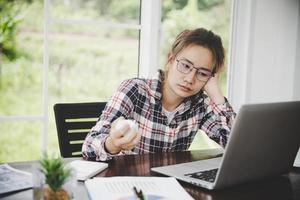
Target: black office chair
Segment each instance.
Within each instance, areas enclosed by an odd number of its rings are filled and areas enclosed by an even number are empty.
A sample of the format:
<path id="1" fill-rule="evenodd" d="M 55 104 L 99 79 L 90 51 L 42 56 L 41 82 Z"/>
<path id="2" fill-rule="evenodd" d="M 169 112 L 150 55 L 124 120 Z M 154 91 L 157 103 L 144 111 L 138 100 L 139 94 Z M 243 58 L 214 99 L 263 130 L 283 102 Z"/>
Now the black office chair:
<path id="1" fill-rule="evenodd" d="M 105 108 L 106 102 L 97 102 L 93 103 L 59 103 L 54 105 L 54 111 L 55 115 L 58 138 L 60 151 L 62 157 L 81 157 L 82 155 L 81 150 L 83 142 L 86 136 L 90 130 L 96 123 L 104 108 Z"/>

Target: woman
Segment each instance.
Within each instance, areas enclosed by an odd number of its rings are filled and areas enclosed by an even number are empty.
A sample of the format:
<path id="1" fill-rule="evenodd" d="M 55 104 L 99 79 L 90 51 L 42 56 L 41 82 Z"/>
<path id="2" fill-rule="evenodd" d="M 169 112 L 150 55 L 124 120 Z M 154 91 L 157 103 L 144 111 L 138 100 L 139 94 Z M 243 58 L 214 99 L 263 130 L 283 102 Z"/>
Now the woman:
<path id="1" fill-rule="evenodd" d="M 116 155 L 135 153 L 149 153 L 167 151 L 180 151 L 188 149 L 198 129 L 202 129 L 209 137 L 224 147 L 226 144 L 235 114 L 232 108 L 226 99 L 221 93 L 218 83 L 218 74 L 224 63 L 224 49 L 222 45 L 221 38 L 212 32 L 202 28 L 192 30 L 186 30 L 178 35 L 169 53 L 165 71 L 159 70 L 158 76 L 153 79 L 145 79 L 137 78 L 126 80 L 122 83 L 115 94 L 111 97 L 97 123 L 92 129 L 86 138 L 82 148 L 83 155 L 86 159 L 106 161 Z M 125 125 L 122 129 L 114 127 L 116 123 L 121 117 L 134 120 L 138 125 L 138 131 L 134 134 L 124 135 L 129 130 L 129 126 Z"/>

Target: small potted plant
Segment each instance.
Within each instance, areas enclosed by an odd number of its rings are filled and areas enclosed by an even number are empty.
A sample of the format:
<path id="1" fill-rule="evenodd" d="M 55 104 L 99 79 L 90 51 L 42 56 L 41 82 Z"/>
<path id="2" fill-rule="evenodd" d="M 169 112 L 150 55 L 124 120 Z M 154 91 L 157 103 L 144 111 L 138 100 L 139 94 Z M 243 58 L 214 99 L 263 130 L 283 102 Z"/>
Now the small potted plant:
<path id="1" fill-rule="evenodd" d="M 66 200 L 71 199 L 71 197 L 68 193 L 63 187 L 67 180 L 71 175 L 71 169 L 65 167 L 62 158 L 57 158 L 51 157 L 51 158 L 46 154 L 44 154 L 40 161 L 39 160 L 41 166 L 41 170 L 45 177 L 45 180 L 46 186 L 43 190 L 43 196 L 45 200 Z"/>

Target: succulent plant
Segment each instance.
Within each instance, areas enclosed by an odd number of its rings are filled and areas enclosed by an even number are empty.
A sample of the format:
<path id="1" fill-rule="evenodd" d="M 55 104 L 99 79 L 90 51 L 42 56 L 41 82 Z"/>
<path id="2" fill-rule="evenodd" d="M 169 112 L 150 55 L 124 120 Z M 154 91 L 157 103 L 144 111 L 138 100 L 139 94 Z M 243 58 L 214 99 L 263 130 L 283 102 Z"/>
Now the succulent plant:
<path id="1" fill-rule="evenodd" d="M 61 196 L 61 192 L 66 193 L 62 188 L 63 185 L 71 174 L 71 169 L 65 167 L 64 164 L 63 159 L 59 157 L 55 158 L 56 157 L 50 157 L 46 154 L 44 154 L 40 161 L 41 169 L 42 172 L 45 176 L 45 182 L 49 187 L 52 191 L 48 191 L 49 194 L 45 196 L 51 196 L 50 200 L 51 199 L 62 199 L 60 198 L 52 197 L 54 196 Z"/>

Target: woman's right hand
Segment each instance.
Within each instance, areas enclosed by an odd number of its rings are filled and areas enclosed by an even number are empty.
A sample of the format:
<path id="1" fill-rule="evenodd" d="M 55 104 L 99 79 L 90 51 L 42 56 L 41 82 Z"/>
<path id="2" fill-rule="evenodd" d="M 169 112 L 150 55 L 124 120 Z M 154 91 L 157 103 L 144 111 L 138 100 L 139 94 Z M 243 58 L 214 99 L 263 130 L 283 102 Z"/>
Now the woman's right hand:
<path id="1" fill-rule="evenodd" d="M 112 123 L 112 125 L 110 133 L 105 142 L 105 146 L 108 153 L 112 154 L 116 154 L 120 152 L 122 150 L 131 150 L 138 144 L 141 137 L 141 135 L 139 132 L 135 132 L 131 134 L 125 134 L 126 132 L 130 130 L 130 126 L 127 124 L 126 124 L 121 128 L 123 129 L 116 129 L 116 125 L 119 120 L 124 120 L 124 118 L 122 117 L 120 117 Z"/>

